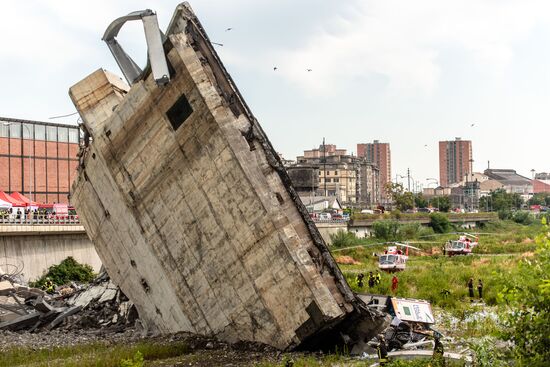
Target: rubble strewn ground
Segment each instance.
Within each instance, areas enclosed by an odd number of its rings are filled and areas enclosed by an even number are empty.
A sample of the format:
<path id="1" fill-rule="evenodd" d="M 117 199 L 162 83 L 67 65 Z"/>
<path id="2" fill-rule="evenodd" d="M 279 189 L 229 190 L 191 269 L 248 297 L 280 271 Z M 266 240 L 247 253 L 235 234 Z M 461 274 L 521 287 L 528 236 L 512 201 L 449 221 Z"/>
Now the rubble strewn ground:
<path id="1" fill-rule="evenodd" d="M 133 304 L 120 290 L 116 285 L 112 283 L 107 275 L 103 273 L 92 283 L 85 286 L 75 284 L 59 287 L 53 295 L 36 288 L 32 288 L 6 280 L 0 282 L 0 330 L 15 331 L 46 331 L 58 328 L 65 330 L 75 330 L 100 329 L 104 331 L 123 331 L 128 328 L 133 328 L 138 316 L 137 312 Z"/>

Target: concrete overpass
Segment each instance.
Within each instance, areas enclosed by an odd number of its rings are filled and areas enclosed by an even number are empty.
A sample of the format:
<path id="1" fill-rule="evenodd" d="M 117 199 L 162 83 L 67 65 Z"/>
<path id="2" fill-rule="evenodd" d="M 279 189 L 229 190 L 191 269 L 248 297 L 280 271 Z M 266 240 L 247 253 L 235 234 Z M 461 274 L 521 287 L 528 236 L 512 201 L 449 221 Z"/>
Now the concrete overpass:
<path id="1" fill-rule="evenodd" d="M 23 265 L 22 274 L 26 280 L 36 280 L 52 265 L 58 264 L 67 257 L 71 256 L 79 262 L 91 265 L 96 273 L 101 268 L 101 262 L 92 243 L 89 239 L 82 225 L 78 224 L 43 224 L 13 223 L 11 224 L 0 224 L 0 262 L 4 258 L 14 258 L 21 261 Z"/>

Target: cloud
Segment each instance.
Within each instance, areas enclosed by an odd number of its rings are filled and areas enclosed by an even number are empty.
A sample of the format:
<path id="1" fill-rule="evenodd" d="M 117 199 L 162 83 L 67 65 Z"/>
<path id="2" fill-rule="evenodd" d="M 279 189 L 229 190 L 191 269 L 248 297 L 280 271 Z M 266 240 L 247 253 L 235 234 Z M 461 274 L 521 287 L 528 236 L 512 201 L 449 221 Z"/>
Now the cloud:
<path id="1" fill-rule="evenodd" d="M 506 1 L 484 0 L 452 1 L 432 0 L 406 1 L 388 0 L 378 1 L 366 0 L 353 2 L 353 13 L 348 9 L 304 42 L 302 47 L 279 51 L 279 58 L 284 61 L 280 71 L 288 80 L 309 92 L 318 95 L 345 88 L 357 78 L 382 77 L 387 80 L 387 91 L 395 93 L 406 93 L 430 95 L 436 91 L 444 66 L 438 58 L 442 48 L 454 48 L 477 67 L 497 75 L 507 69 L 514 57 L 514 42 L 526 37 L 539 22 L 548 21 L 550 10 L 550 3 L 543 1 Z M 315 70 L 315 74 L 303 72 L 307 66 Z"/>

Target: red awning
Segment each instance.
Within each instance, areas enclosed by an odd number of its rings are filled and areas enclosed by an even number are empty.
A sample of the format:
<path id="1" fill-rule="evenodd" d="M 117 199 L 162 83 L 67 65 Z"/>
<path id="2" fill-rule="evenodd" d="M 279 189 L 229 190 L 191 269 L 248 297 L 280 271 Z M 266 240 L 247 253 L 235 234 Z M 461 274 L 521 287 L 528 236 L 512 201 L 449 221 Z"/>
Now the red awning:
<path id="1" fill-rule="evenodd" d="M 14 206 L 12 207 L 25 207 L 28 205 L 27 204 L 14 198 L 2 191 L 0 191 L 0 200 L 2 200 L 10 203 Z"/>
<path id="2" fill-rule="evenodd" d="M 40 204 L 30 200 L 30 199 L 23 195 L 18 192 L 13 192 L 10 196 L 16 200 L 17 200 L 26 204 L 26 206 L 31 206 L 36 207 L 40 206 L 38 205 Z"/>

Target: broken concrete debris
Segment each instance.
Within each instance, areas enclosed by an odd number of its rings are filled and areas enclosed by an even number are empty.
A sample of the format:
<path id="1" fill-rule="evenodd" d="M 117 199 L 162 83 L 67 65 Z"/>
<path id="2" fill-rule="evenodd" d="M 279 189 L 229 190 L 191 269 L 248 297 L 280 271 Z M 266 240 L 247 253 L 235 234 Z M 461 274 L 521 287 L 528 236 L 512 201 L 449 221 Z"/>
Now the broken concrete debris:
<path id="1" fill-rule="evenodd" d="M 141 320 L 148 330 L 169 333 L 185 331 L 229 342 L 246 341 L 264 343 L 280 349 L 347 343 L 352 344 L 376 334 L 385 320 L 353 293 L 295 191 L 278 155 L 225 69 L 201 24 L 187 3 L 178 5 L 168 29 L 162 36 L 163 47 L 150 48 L 150 65 L 144 70 L 123 70 L 131 86 L 112 73 L 99 69 L 70 88 L 70 96 L 82 118 L 87 140 L 81 152 L 79 173 L 72 187 L 72 201 L 103 263 L 113 280 L 137 307 Z M 112 41 L 125 21 L 138 18 L 130 16 L 117 19 L 108 29 L 104 38 Z M 168 64 L 166 78 L 155 72 L 155 65 Z M 129 59 L 117 43 L 115 57 Z M 155 14 L 149 11 L 144 15 L 149 19 Z"/>
<path id="2" fill-rule="evenodd" d="M 59 287 L 54 295 L 50 295 L 37 288 L 30 288 L 7 282 L 0 282 L 0 330 L 18 331 L 23 330 L 27 331 L 50 330 L 58 327 L 72 329 L 108 328 L 115 331 L 119 331 L 133 326 L 138 316 L 134 306 L 121 291 L 108 280 L 104 280 L 87 286 L 79 286 L 75 285 Z M 67 289 L 72 289 L 69 295 Z"/>

